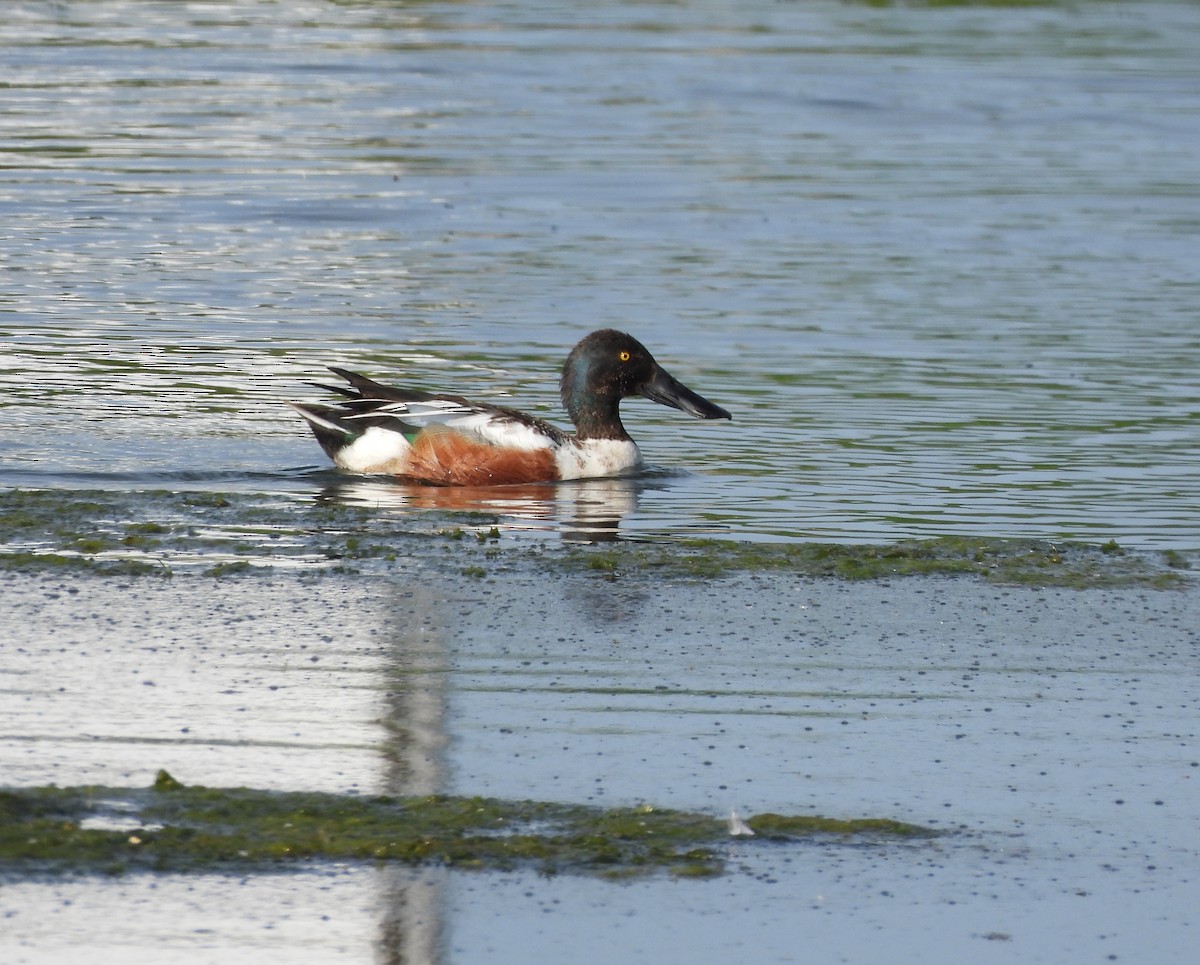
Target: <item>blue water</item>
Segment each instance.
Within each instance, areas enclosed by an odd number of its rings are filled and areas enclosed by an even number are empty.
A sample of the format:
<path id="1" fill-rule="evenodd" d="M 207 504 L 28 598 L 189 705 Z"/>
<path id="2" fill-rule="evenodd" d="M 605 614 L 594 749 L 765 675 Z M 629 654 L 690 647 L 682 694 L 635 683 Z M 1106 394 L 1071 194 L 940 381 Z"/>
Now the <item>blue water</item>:
<path id="1" fill-rule="evenodd" d="M 519 405 L 558 421 L 556 373 L 568 347 L 590 329 L 611 325 L 637 334 L 678 378 L 734 413 L 733 423 L 700 423 L 642 400 L 625 403 L 626 421 L 655 471 L 635 485 L 496 494 L 434 495 L 378 482 L 340 490 L 389 514 L 480 508 L 501 512 L 509 531 L 556 535 L 581 501 L 605 503 L 619 532 L 632 537 L 714 534 L 744 539 L 884 540 L 949 533 L 1110 540 L 1135 547 L 1200 548 L 1200 257 L 1200 7 L 1185 2 L 963 7 L 770 2 L 583 5 L 549 1 L 518 4 L 19 2 L 0 11 L 0 254 L 0 486 L 236 489 L 317 498 L 335 482 L 305 428 L 283 404 L 334 363 L 387 379 Z"/>

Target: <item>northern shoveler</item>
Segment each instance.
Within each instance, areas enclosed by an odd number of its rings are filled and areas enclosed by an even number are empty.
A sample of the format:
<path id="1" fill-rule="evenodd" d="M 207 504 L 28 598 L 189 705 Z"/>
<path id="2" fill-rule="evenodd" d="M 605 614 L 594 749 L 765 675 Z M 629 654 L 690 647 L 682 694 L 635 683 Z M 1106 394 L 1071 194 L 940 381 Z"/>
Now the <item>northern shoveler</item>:
<path id="1" fill-rule="evenodd" d="M 346 397 L 336 406 L 289 402 L 308 422 L 318 442 L 338 467 L 352 472 L 390 474 L 411 481 L 437 485 L 495 485 L 616 476 L 630 473 L 642 466 L 640 451 L 621 423 L 619 405 L 623 398 L 640 395 L 703 419 L 731 419 L 730 413 L 696 394 L 667 373 L 640 342 L 626 334 L 608 328 L 590 333 L 572 349 L 563 367 L 560 386 L 562 402 L 577 430 L 571 434 L 531 415 L 514 409 L 474 402 L 461 397 L 386 386 L 350 371 L 330 367 L 351 386 L 318 386 Z"/>

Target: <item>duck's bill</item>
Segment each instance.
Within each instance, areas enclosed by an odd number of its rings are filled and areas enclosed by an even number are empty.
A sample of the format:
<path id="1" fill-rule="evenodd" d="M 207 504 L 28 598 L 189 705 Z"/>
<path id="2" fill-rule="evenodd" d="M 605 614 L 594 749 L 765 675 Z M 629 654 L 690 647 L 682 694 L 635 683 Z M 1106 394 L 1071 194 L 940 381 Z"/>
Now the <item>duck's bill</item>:
<path id="1" fill-rule="evenodd" d="M 731 414 L 723 408 L 708 401 L 679 382 L 659 366 L 651 378 L 642 387 L 641 392 L 645 397 L 661 404 L 676 408 L 702 419 L 731 419 Z"/>

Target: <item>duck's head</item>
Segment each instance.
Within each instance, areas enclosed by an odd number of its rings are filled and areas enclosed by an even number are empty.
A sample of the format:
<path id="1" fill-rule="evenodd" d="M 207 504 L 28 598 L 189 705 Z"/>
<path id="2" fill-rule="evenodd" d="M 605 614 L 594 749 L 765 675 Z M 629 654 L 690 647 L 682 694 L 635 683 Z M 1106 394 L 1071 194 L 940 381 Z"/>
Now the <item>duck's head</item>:
<path id="1" fill-rule="evenodd" d="M 628 438 L 619 418 L 619 402 L 626 397 L 641 396 L 681 410 L 701 419 L 731 419 L 730 413 L 700 396 L 675 379 L 660 366 L 646 348 L 630 335 L 611 329 L 604 329 L 590 333 L 573 348 L 563 367 L 560 389 L 564 406 L 578 429 L 578 438 Z"/>

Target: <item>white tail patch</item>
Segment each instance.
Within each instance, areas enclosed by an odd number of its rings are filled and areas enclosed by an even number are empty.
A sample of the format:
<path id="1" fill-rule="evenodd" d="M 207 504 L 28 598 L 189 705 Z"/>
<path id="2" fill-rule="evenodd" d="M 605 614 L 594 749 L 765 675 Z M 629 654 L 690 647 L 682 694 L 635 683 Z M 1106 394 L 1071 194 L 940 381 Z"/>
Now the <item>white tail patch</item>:
<path id="1" fill-rule="evenodd" d="M 338 451 L 335 460 L 339 468 L 358 473 L 384 473 L 403 474 L 407 468 L 412 447 L 403 433 L 372 425 L 350 444 Z"/>

